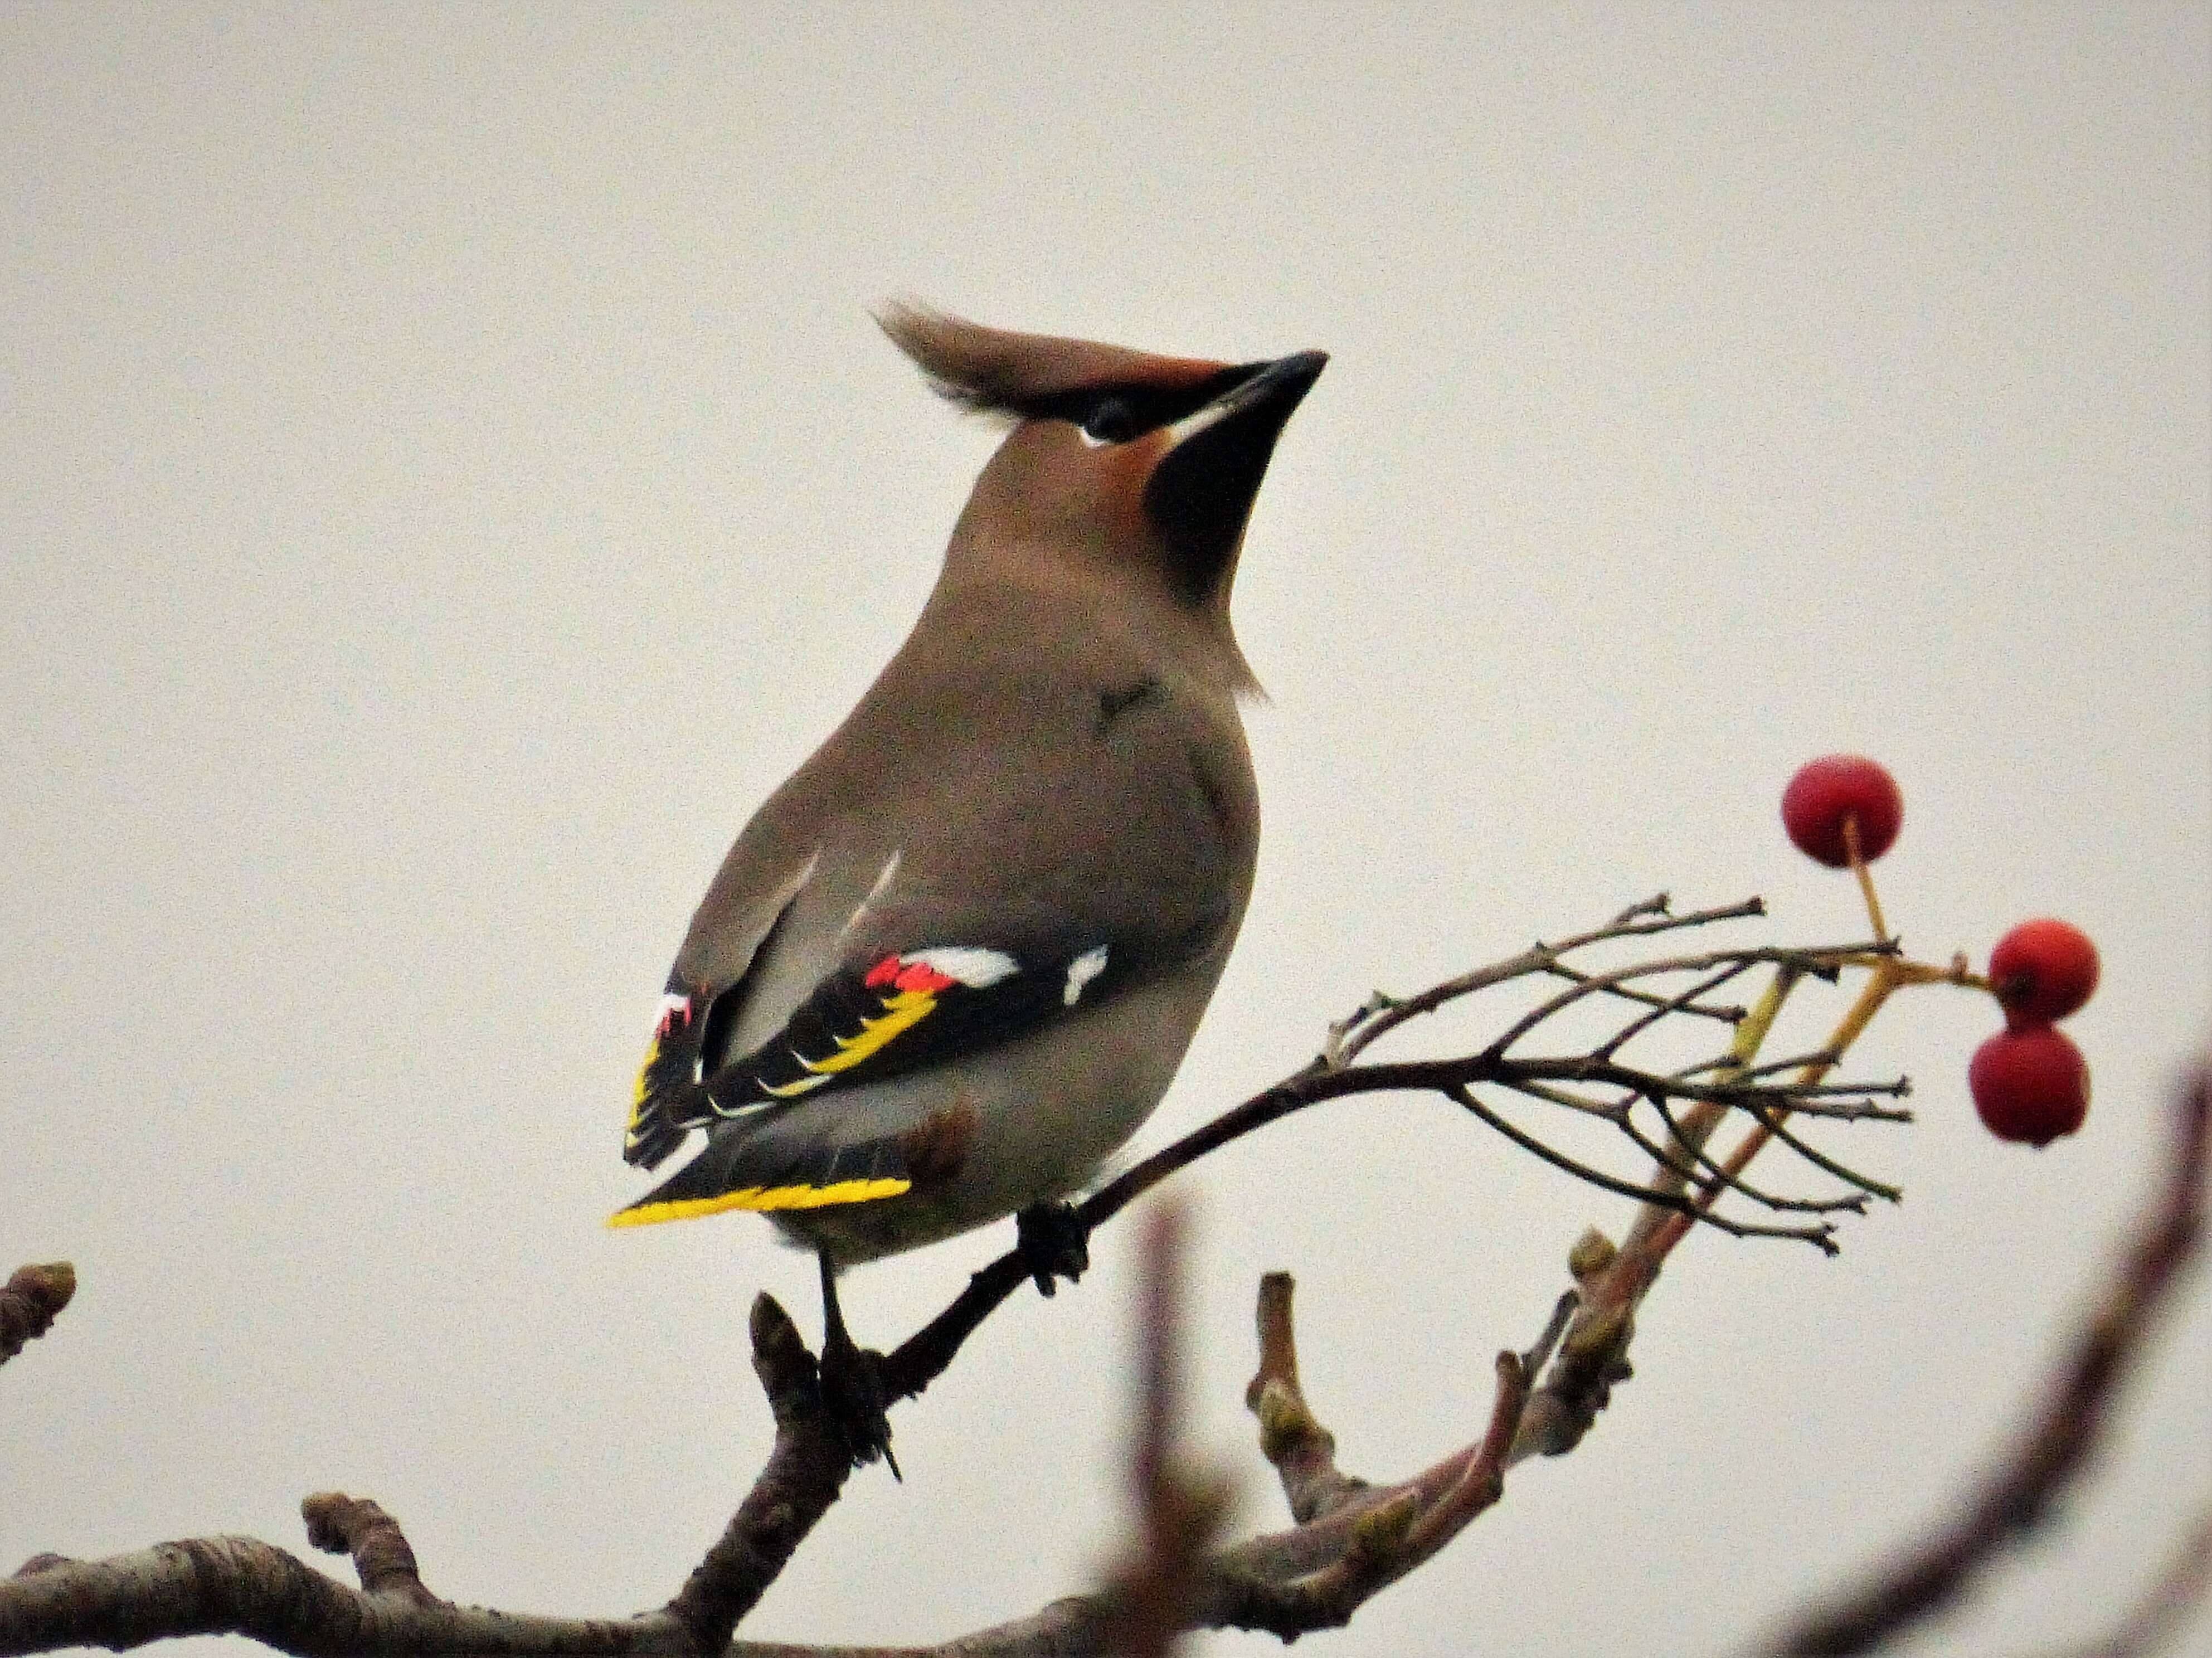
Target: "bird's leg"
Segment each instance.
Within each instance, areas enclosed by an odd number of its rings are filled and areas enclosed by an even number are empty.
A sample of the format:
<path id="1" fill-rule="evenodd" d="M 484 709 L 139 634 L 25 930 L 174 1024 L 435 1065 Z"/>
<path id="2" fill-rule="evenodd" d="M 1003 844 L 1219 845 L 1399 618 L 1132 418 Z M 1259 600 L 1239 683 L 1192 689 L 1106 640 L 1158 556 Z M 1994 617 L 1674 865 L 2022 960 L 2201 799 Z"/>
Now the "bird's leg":
<path id="1" fill-rule="evenodd" d="M 825 1330 L 818 1367 L 823 1407 L 843 1439 L 854 1467 L 863 1467 L 882 1455 L 895 1479 L 902 1479 L 890 1448 L 890 1433 L 881 1371 L 881 1354 L 856 1346 L 847 1330 L 836 1291 L 832 1263 L 827 1249 L 817 1249 Z"/>
<path id="2" fill-rule="evenodd" d="M 1049 1297 L 1054 1294 L 1057 1276 L 1076 1282 L 1090 1264 L 1087 1244 L 1088 1229 L 1078 1218 L 1073 1206 L 1062 1200 L 1038 1204 L 1017 1213 L 1018 1251 L 1042 1295 Z"/>

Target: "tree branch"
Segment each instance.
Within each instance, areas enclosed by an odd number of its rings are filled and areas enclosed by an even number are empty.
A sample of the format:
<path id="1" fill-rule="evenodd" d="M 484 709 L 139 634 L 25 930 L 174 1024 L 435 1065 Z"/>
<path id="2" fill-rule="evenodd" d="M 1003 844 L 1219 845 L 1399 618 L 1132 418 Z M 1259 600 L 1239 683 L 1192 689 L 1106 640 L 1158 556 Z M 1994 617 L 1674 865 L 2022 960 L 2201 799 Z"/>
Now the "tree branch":
<path id="1" fill-rule="evenodd" d="M 42 1555 L 0 1585 L 0 1654 L 34 1653 L 80 1644 L 124 1649 L 154 1640 L 192 1635 L 240 1634 L 302 1657 L 373 1651 L 420 1654 L 680 1655 L 691 1658 L 723 1652 L 737 1621 L 750 1611 L 842 1488 L 850 1461 L 821 1406 L 814 1361 L 784 1311 L 766 1295 L 756 1299 L 750 1321 L 755 1364 L 777 1425 L 770 1457 L 723 1534 L 665 1608 L 629 1619 L 565 1619 L 456 1606 L 428 1593 L 399 1526 L 374 1503 L 327 1492 L 307 1498 L 302 1511 L 314 1546 L 352 1555 L 362 1587 L 351 1589 L 275 1546 L 237 1536 L 191 1540 L 88 1563 Z"/>
<path id="2" fill-rule="evenodd" d="M 602 1652 L 717 1650 L 839 1493 L 848 1469 L 821 1412 L 815 1363 L 780 1309 L 763 1297 L 753 1312 L 754 1357 L 778 1426 L 770 1459 L 721 1538 L 664 1610 L 620 1623 L 515 1619 L 448 1606 L 426 1591 L 398 1526 L 373 1504 L 325 1494 L 307 1504 L 313 1540 L 353 1555 L 364 1587 L 350 1590 L 275 1547 L 242 1539 L 204 1540 L 88 1564 L 42 1558 L 33 1576 L 0 1586 L 0 1653 L 88 1640 L 125 1645 L 168 1634 L 239 1632 L 287 1651 L 340 1650 L 363 1642 L 392 1650 Z M 1356 1094 L 1408 1090 L 1437 1093 L 1465 1103 L 1525 1144 L 1535 1141 L 1474 1101 L 1471 1087 L 1495 1083 L 1542 1096 L 1551 1083 L 1620 1086 L 1656 1102 L 1681 1097 L 1713 1114 L 1753 1102 L 1820 1108 L 1802 1087 L 1748 1081 L 1741 1069 L 1661 1077 L 1620 1063 L 1614 1052 L 1667 1011 L 1722 1018 L 1742 1034 L 1742 1011 L 1708 1007 L 1699 997 L 1758 963 L 1775 963 L 1784 976 L 1831 975 L 1867 947 L 1724 950 L 1589 973 L 1562 958 L 1588 946 L 1764 914 L 1759 899 L 1675 917 L 1662 897 L 1632 907 L 1606 926 L 1442 983 L 1404 1002 L 1382 998 L 1333 1030 L 1322 1057 L 1109 1181 L 1074 1210 L 1086 1233 L 1198 1157 L 1310 1105 Z M 1486 1439 L 1356 1508 L 1221 1553 L 1210 1569 L 1218 1620 L 1291 1631 L 1337 1618 L 1431 1553 L 1493 1498 L 1508 1449 L 1485 1444 L 1518 1430 L 1535 1366 L 1501 1363 L 1498 1399 Z M 1352 1063 L 1358 1054 L 1409 1020 L 1486 987 L 1536 975 L 1567 984 L 1486 1050 L 1437 1060 Z M 1030 1273 L 1012 1251 L 981 1270 L 948 1307 L 884 1360 L 882 1379 L 890 1400 L 916 1396 L 949 1365 L 967 1338 Z M 1597 995 L 1625 999 L 1641 1011 L 1599 1054 L 1508 1058 L 1504 1050 L 1556 1012 Z M 1061 1650 L 1080 1628 L 1104 1629 L 1120 1614 L 1114 1597 L 1066 1600 L 1035 1619 L 963 1639 L 947 1652 L 1022 1651 L 1033 1638 Z M 1822 1229 L 1752 1228 L 1701 1211 L 1680 1169 L 1638 1188 L 1577 1164 L 1577 1170 L 1660 1207 L 1729 1229 L 1819 1236 Z M 1705 975 L 1691 991 L 1659 994 L 1644 983 L 1685 973 Z M 1562 1364 L 1600 1327 L 1581 1318 L 1560 1346 Z M 1837 1109 L 1856 1115 L 1880 1109 L 1861 1102 Z M 1595 1413 L 1587 1386 L 1575 1408 Z"/>
<path id="3" fill-rule="evenodd" d="M 74 1268 L 67 1262 L 26 1265 L 15 1270 L 0 1290 L 0 1364 L 15 1357 L 27 1342 L 44 1335 L 74 1295 L 76 1285 Z"/>
<path id="4" fill-rule="evenodd" d="M 1299 1385 L 1288 1276 L 1271 1273 L 1260 1286 L 1258 1369 L 1246 1395 L 1295 1521 L 1290 1529 L 1206 1551 L 1222 1504 L 1218 1488 L 1172 1465 L 1176 1260 L 1171 1221 L 1148 1233 L 1136 1480 L 1142 1546 L 1106 1588 L 931 1648 L 842 1649 L 729 1642 L 730 1636 L 843 1489 L 849 1461 L 821 1401 L 817 1363 L 780 1308 L 763 1296 L 752 1309 L 753 1359 L 776 1424 L 774 1448 L 725 1532 L 665 1608 L 621 1621 L 530 1618 L 451 1605 L 428 1591 L 399 1525 L 374 1503 L 326 1492 L 302 1505 L 313 1543 L 352 1557 L 362 1587 L 350 1588 L 266 1543 L 228 1536 L 182 1541 L 89 1564 L 41 1555 L 0 1585 L 0 1655 L 91 1643 L 121 1649 L 169 1636 L 240 1632 L 286 1653 L 731 1654 L 736 1658 L 1029 1658 L 1119 1650 L 1164 1653 L 1178 1631 L 1194 1627 L 1254 1627 L 1285 1637 L 1343 1623 L 1378 1591 L 1425 1563 L 1501 1497 L 1507 1472 L 1528 1456 L 1572 1450 L 1625 1377 L 1636 1313 L 1671 1251 L 1696 1223 L 1807 1236 L 1820 1229 L 1751 1228 L 1710 1212 L 1729 1189 L 1776 1209 L 1852 1202 L 1777 1198 L 1743 1185 L 1744 1145 L 1718 1162 L 1705 1148 L 1730 1110 L 1753 1117 L 1752 1151 L 1790 1114 L 1902 1117 L 1868 1098 L 1905 1085 L 1827 1087 L 1820 1081 L 1847 1041 L 1804 1061 L 1794 1082 L 1753 1061 L 1782 1000 L 1796 982 L 1864 965 L 1875 975 L 1851 1018 L 1902 982 L 1968 982 L 1962 972 L 1904 962 L 1892 946 L 1723 950 L 1595 973 L 1560 957 L 1589 944 L 1762 913 L 1758 902 L 1674 918 L 1660 900 L 1632 908 L 1607 926 L 1448 981 L 1404 1002 L 1379 996 L 1335 1027 L 1321 1057 L 1111 1181 L 1074 1209 L 1086 1232 L 1200 1157 L 1310 1105 L 1357 1094 L 1414 1090 L 1451 1098 L 1525 1144 L 1541 1145 L 1476 1099 L 1490 1085 L 1613 1120 L 1657 1165 L 1643 1186 L 1578 1164 L 1577 1172 L 1640 1199 L 1624 1245 L 1586 1233 L 1568 1260 L 1574 1283 L 1528 1353 L 1498 1355 L 1495 1394 L 1482 1435 L 1413 1477 L 1381 1487 L 1346 1473 Z M 2006 1538 L 2034 1521 L 2094 1442 L 2111 1389 L 2197 1238 L 2204 1175 L 2208 1082 L 2200 1075 L 2185 1113 L 2164 1203 L 2058 1387 L 2059 1402 L 1962 1521 L 1838 1608 L 1803 1623 L 1778 1654 L 1860 1651 L 1942 1602 Z M 1382 1035 L 1462 995 L 1532 975 L 1566 984 L 1483 1050 L 1440 1060 L 1384 1062 L 1357 1059 Z M 891 1399 L 916 1395 L 948 1366 L 966 1339 L 1030 1274 L 1018 1252 L 979 1271 L 953 1303 L 883 1362 Z M 1721 1059 L 1665 1076 L 1622 1063 L 1616 1052 L 1667 1013 L 1725 1018 L 1735 1034 Z M 1559 1058 L 1506 1052 L 1559 1011 L 1606 995 L 1640 1010 L 1599 1048 Z M 0 1329 L 18 1350 L 69 1298 L 66 1267 L 18 1272 L 0 1299 Z M 2140 1623 L 2149 1628 L 2202 1588 L 2208 1544 L 2176 1563 Z M 1701 998 L 1759 963 L 1776 970 L 1753 1009 L 1719 1009 Z M 1673 1144 L 1657 1148 L 1627 1118 L 1645 1100 L 1658 1111 Z M 1689 991 L 1666 993 L 1646 981 L 1682 973 L 1700 975 Z M 1870 1191 L 1887 1191 L 1793 1143 L 1792 1147 Z M 1626 1090 L 1610 1104 L 1582 1096 L 1589 1085 Z"/>
<path id="5" fill-rule="evenodd" d="M 754 1368 L 769 1402 L 776 1429 L 769 1459 L 723 1533 L 665 1610 L 688 1631 L 698 1652 L 716 1653 L 775 1579 L 800 1542 L 837 1498 L 852 1468 L 846 1442 L 822 1406 L 817 1364 L 788 1316 L 774 1299 L 763 1293 L 753 1303 L 750 1323 Z"/>
<path id="6" fill-rule="evenodd" d="M 620 1621 L 538 1618 L 416 1600 L 407 1594 L 351 1589 L 273 1546 L 246 1537 L 220 1536 L 162 1544 L 98 1561 L 76 1562 L 40 1556 L 0 1585 L 0 1654 L 37 1653 L 70 1646 L 94 1645 L 121 1650 L 163 1638 L 240 1633 L 275 1649 L 310 1658 L 363 1652 L 584 1655 L 686 1653 L 681 1628 L 665 1616 Z"/>
<path id="7" fill-rule="evenodd" d="M 1908 1121 L 1911 1114 L 1858 1099 L 1832 1104 L 1823 1095 L 1902 1094 L 1903 1082 L 1829 1090 L 1814 1081 L 1760 1083 L 1738 1065 L 1705 1078 L 1711 1065 L 1672 1076 L 1638 1069 L 1610 1057 L 1623 1038 L 1618 1035 L 1597 1054 L 1520 1057 L 1504 1051 L 1541 1023 L 1526 1015 L 1481 1051 L 1432 1060 L 1354 1062 L 1369 1047 L 1407 1022 L 1483 990 L 1531 976 L 1565 976 L 1570 984 L 1538 1010 L 1547 1018 L 1593 995 L 1631 987 L 1638 980 L 1771 964 L 1784 986 L 1808 976 L 1832 977 L 1844 965 L 1893 959 L 1889 946 L 1747 947 L 1646 961 L 1601 974 L 1560 973 L 1562 956 L 1597 944 L 1765 914 L 1759 898 L 1674 916 L 1662 894 L 1558 945 L 1541 944 L 1401 999 L 1378 994 L 1348 1018 L 1332 1024 L 1322 1053 L 1305 1066 L 1131 1167 L 1074 1207 L 1075 1220 L 1086 1232 L 1096 1230 L 1135 1199 L 1212 1151 L 1310 1106 L 1357 1095 L 1406 1091 L 1441 1094 L 1584 1181 L 1674 1211 L 1686 1225 L 1701 1222 L 1736 1235 L 1781 1236 L 1833 1250 L 1832 1225 L 1771 1227 L 1733 1221 L 1687 1195 L 1681 1170 L 1638 1187 L 1564 1157 L 1483 1106 L 1470 1104 L 1468 1090 L 1492 1084 L 1544 1098 L 1545 1085 L 1559 1082 L 1617 1086 L 1644 1098 L 1686 1100 L 1708 1109 L 1711 1124 L 1732 1108 L 1849 1118 Z M 980 1269 L 951 1304 L 884 1358 L 882 1375 L 892 1400 L 916 1397 L 949 1366 L 966 1340 L 1031 1274 L 1019 1254 L 1011 1251 Z M 1894 1189 L 1822 1159 L 1845 1179 L 1887 1196 Z"/>

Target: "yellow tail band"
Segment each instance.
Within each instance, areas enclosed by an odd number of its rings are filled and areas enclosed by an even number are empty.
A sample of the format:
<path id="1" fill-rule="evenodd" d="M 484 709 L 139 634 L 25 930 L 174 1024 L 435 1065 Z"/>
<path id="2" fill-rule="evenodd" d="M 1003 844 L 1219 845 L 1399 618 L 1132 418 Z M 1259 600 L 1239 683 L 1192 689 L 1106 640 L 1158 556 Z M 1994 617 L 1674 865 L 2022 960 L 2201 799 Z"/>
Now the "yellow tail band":
<path id="1" fill-rule="evenodd" d="M 825 1186 L 794 1185 L 745 1187 L 709 1197 L 648 1203 L 622 1210 L 607 1218 L 609 1227 L 637 1226 L 696 1218 L 735 1210 L 761 1212 L 811 1208 L 871 1201 L 900 1195 L 910 1190 L 911 1181 L 899 1177 L 841 1181 Z"/>

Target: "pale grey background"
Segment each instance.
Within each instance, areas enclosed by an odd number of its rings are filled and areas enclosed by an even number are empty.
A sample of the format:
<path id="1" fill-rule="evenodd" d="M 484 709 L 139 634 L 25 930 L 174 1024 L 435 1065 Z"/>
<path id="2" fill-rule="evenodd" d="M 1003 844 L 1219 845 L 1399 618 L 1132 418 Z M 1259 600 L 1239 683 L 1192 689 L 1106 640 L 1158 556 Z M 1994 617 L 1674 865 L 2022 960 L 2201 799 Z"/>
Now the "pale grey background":
<path id="1" fill-rule="evenodd" d="M 1328 1017 L 1670 888 L 1686 903 L 1765 892 L 1792 938 L 1854 936 L 1852 893 L 1785 847 L 1773 804 L 1796 762 L 1843 746 L 1883 756 L 1910 801 L 1884 892 L 1909 944 L 1937 958 L 2055 909 L 2104 944 L 2105 989 L 2074 1026 L 2097 1067 L 2089 1131 L 2040 1157 L 1990 1142 L 1971 1120 L 1963 1068 L 1992 1011 L 1957 992 L 1911 996 L 1875 1029 L 1863 1066 L 1917 1075 L 1917 1128 L 1843 1137 L 1910 1200 L 1850 1229 L 1844 1259 L 1705 1237 L 1682 1254 L 1643 1324 L 1637 1380 L 1580 1455 L 1518 1473 L 1502 1511 L 1318 1649 L 1368 1654 L 1713 1652 L 1931 1515 L 1987 1455 L 2140 1192 L 2165 1090 L 2212 1010 L 2212 375 L 2207 13 L 2202 6 L 1199 9 L 852 8 L 827 21 L 753 9 L 120 9 L 51 5 L 0 19 L 0 730 L 6 1105 L 0 1261 L 73 1257 L 83 1289 L 56 1333 L 0 1374 L 0 1564 L 224 1529 L 295 1541 L 299 1497 L 323 1486 L 375 1495 L 405 1521 L 434 1588 L 471 1601 L 597 1614 L 658 1603 L 718 1529 L 767 1441 L 742 1330 L 763 1284 L 813 1319 L 809 1266 L 746 1218 L 616 1236 L 598 1223 L 639 1186 L 617 1157 L 621 1116 L 668 956 L 735 827 L 844 709 L 905 629 L 991 433 L 933 403 L 865 315 L 900 290 L 996 322 L 1236 358 L 1322 345 L 1335 361 L 1285 437 L 1252 528 L 1237 616 L 1271 701 L 1250 719 L 1268 820 L 1258 896 L 1224 990 L 1147 1146 L 1303 1060 Z M 1257 1273 L 1298 1272 L 1310 1389 L 1361 1471 L 1401 1472 L 1479 1421 L 1492 1350 L 1531 1334 L 1576 1230 L 1622 1213 L 1426 1101 L 1319 1112 L 1202 1169 L 1198 1444 L 1244 1470 L 1248 1522 L 1278 1521 L 1239 1404 Z M 908 1483 L 859 1478 L 748 1631 L 842 1641 L 940 1637 L 1085 1584 L 1118 1527 L 1128 1277 L 1119 1236 L 1078 1293 L 1018 1302 L 897 1428 Z M 1978 1650 L 2096 1629 L 2212 1484 L 2212 1295 L 2197 1281 L 2094 1486 L 1972 1609 Z M 988 1235 L 854 1274 L 848 1303 L 864 1335 L 900 1333 L 1006 1239 Z"/>

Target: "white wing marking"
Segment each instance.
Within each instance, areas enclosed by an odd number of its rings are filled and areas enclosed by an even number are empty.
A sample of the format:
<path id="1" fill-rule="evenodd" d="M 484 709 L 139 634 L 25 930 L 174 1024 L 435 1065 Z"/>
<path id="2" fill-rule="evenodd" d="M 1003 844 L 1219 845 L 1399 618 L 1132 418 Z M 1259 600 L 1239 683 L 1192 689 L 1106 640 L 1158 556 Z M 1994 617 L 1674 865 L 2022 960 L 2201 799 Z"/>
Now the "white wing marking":
<path id="1" fill-rule="evenodd" d="M 1071 961 L 1067 968 L 1063 993 L 1064 1005 L 1072 1006 L 1077 1003 L 1085 987 L 1106 968 L 1108 958 L 1108 947 L 1101 944 L 1084 952 Z"/>
<path id="2" fill-rule="evenodd" d="M 923 964 L 969 988 L 981 989 L 998 983 L 1020 971 L 1020 963 L 1008 953 L 992 949 L 971 946 L 943 946 L 902 953 L 902 962 Z"/>

